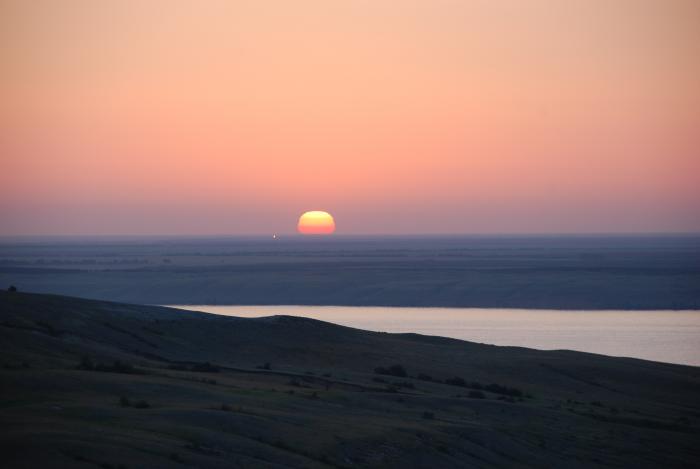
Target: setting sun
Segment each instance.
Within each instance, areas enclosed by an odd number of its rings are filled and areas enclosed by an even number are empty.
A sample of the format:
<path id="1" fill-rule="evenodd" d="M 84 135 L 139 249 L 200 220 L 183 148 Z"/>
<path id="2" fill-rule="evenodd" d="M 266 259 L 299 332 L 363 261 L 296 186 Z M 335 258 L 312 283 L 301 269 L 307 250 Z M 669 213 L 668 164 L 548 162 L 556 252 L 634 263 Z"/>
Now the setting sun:
<path id="1" fill-rule="evenodd" d="M 306 211 L 299 219 L 297 229 L 301 234 L 313 234 L 317 235 L 328 234 L 332 234 L 335 230 L 335 223 L 333 217 L 328 212 L 322 211 Z"/>

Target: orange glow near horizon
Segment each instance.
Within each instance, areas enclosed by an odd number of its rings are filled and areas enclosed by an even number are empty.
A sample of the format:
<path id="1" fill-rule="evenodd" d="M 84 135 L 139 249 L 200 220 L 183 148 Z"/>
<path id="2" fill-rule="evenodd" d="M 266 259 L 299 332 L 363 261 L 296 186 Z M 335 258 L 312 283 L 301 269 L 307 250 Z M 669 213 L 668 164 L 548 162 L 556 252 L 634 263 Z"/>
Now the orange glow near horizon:
<path id="1" fill-rule="evenodd" d="M 700 232 L 700 2 L 696 0 L 410 0 L 184 1 L 2 0 L 0 4 L 0 235 L 148 234 L 215 235 L 292 234 L 299 207 L 328 206 L 342 222 L 342 234 L 665 232 Z"/>
<path id="2" fill-rule="evenodd" d="M 328 235 L 335 232 L 336 227 L 334 219 L 328 212 L 322 211 L 306 211 L 299 219 L 297 227 L 299 233 L 307 235 Z"/>

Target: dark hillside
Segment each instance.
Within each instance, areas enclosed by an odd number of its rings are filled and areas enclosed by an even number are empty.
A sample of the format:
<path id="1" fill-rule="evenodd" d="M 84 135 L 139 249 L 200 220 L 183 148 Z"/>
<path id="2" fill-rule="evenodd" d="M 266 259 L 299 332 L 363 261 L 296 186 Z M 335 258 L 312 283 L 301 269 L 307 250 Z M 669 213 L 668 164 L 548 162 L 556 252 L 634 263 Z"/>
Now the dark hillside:
<path id="1" fill-rule="evenodd" d="M 602 466 L 633 467 L 688 467 L 700 460 L 700 372 L 697 368 L 565 351 L 546 352 L 520 348 L 498 347 L 419 335 L 374 333 L 307 319 L 283 316 L 248 319 L 56 296 L 1 292 L 0 296 L 1 408 L 4 467 L 434 467 L 579 467 Z"/>

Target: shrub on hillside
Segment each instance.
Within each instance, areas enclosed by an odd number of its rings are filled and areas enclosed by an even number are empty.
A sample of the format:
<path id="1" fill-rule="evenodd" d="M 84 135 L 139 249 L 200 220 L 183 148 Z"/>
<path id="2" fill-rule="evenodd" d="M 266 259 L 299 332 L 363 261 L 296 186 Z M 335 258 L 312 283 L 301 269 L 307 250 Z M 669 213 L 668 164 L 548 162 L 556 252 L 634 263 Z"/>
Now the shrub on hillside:
<path id="1" fill-rule="evenodd" d="M 196 363 L 190 366 L 183 364 L 173 363 L 168 365 L 168 369 L 172 370 L 181 371 L 204 372 L 211 372 L 215 373 L 220 371 L 219 367 L 208 362 L 202 363 Z"/>
<path id="2" fill-rule="evenodd" d="M 408 381 L 397 381 L 393 382 L 393 385 L 400 388 L 415 389 L 415 387 L 413 383 Z"/>
<path id="3" fill-rule="evenodd" d="M 112 365 L 99 363 L 95 365 L 94 369 L 95 371 L 106 372 L 120 373 L 127 374 L 139 374 L 140 372 L 132 365 L 128 363 L 115 360 Z"/>
<path id="4" fill-rule="evenodd" d="M 150 404 L 145 400 L 133 401 L 133 402 L 125 396 L 121 396 L 119 400 L 119 405 L 123 407 L 130 407 L 139 409 L 143 409 L 150 408 Z"/>
<path id="5" fill-rule="evenodd" d="M 129 374 L 141 374 L 142 372 L 130 364 L 119 360 L 114 361 L 112 364 L 98 363 L 93 362 L 89 356 L 83 356 L 76 368 L 80 370 L 120 373 Z"/>
<path id="6" fill-rule="evenodd" d="M 206 363 L 198 363 L 191 366 L 190 370 L 194 372 L 219 372 L 220 370 L 218 366 L 213 365 L 208 362 L 204 362 Z"/>
<path id="7" fill-rule="evenodd" d="M 483 387 L 484 390 L 498 394 L 514 397 L 523 397 L 523 392 L 518 389 L 493 383 Z"/>
<path id="8" fill-rule="evenodd" d="M 80 363 L 78 364 L 76 368 L 82 370 L 94 370 L 95 366 L 92 360 L 89 356 L 85 355 L 81 359 Z"/>
<path id="9" fill-rule="evenodd" d="M 467 385 L 466 381 L 462 378 L 458 377 L 455 377 L 451 378 L 445 379 L 445 384 L 451 385 L 454 386 L 466 387 Z"/>
<path id="10" fill-rule="evenodd" d="M 377 374 L 393 376 L 398 377 L 407 377 L 408 375 L 405 368 L 401 365 L 395 364 L 386 368 L 384 367 L 378 367 L 373 370 Z"/>

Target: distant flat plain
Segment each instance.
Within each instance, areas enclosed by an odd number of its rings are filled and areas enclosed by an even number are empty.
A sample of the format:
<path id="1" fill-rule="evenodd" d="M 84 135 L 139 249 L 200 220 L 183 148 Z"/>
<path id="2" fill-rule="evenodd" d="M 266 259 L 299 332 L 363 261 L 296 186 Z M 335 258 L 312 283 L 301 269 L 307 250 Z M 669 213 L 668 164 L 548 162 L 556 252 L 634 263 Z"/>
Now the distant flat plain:
<path id="1" fill-rule="evenodd" d="M 607 310 L 700 310 L 700 237 L 691 235 L 637 236 L 512 236 L 347 237 L 334 235 L 326 238 L 303 237 L 203 238 L 160 237 L 122 238 L 3 238 L 0 242 L 0 286 L 14 284 L 22 291 L 72 295 L 88 298 L 150 304 L 276 305 L 280 304 L 507 308 Z"/>

